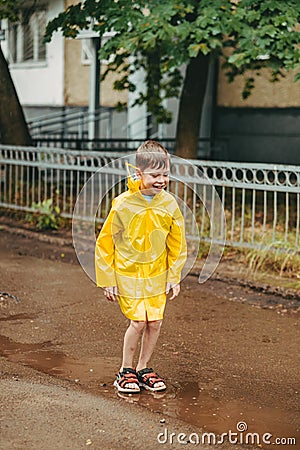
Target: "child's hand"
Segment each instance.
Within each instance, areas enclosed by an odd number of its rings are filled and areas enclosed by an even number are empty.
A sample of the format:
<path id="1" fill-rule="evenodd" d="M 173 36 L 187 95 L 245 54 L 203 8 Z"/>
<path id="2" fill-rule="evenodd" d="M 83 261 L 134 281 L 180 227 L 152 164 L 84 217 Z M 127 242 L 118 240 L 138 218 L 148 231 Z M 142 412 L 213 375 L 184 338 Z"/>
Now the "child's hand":
<path id="1" fill-rule="evenodd" d="M 174 298 L 179 295 L 180 289 L 180 284 L 169 283 L 169 281 L 166 286 L 166 295 L 167 293 L 167 296 L 172 288 L 173 293 L 171 297 L 170 296 L 169 300 L 175 299 Z"/>
<path id="2" fill-rule="evenodd" d="M 115 302 L 116 300 L 116 296 L 118 295 L 117 286 L 111 286 L 113 287 L 108 287 L 104 288 L 104 295 L 106 296 L 107 300 L 111 302 Z"/>

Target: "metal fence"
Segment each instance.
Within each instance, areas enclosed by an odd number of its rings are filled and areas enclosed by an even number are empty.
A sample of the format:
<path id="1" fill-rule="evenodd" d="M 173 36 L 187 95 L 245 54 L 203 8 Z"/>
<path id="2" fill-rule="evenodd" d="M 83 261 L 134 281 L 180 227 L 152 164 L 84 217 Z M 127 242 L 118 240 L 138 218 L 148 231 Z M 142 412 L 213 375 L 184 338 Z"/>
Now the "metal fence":
<path id="1" fill-rule="evenodd" d="M 119 138 L 100 138 L 88 139 L 86 135 L 81 136 L 75 132 L 68 132 L 64 137 L 63 133 L 56 133 L 52 132 L 48 134 L 41 134 L 34 135 L 33 142 L 35 146 L 40 147 L 80 150 L 107 151 L 107 149 L 119 152 L 135 151 L 144 141 L 144 139 L 126 139 L 121 137 Z M 226 138 L 211 139 L 207 138 L 199 138 L 197 152 L 198 158 L 205 159 L 218 159 L 227 155 L 229 142 Z M 152 137 L 157 139 L 167 148 L 171 154 L 175 152 L 175 138 L 161 138 Z"/>
<path id="2" fill-rule="evenodd" d="M 171 172 L 170 190 L 183 199 L 188 205 L 198 223 L 201 239 L 214 239 L 218 241 L 226 240 L 227 245 L 255 248 L 268 248 L 279 246 L 284 249 L 299 249 L 300 203 L 300 166 L 291 166 L 221 162 L 194 160 L 187 162 L 183 160 L 175 160 Z M 1 145 L 0 150 L 0 207 L 35 212 L 46 199 L 52 199 L 53 205 L 59 206 L 62 217 L 71 218 L 78 194 L 89 178 L 101 168 L 101 192 L 91 192 L 92 197 L 104 196 L 97 213 L 98 220 L 103 221 L 108 212 L 111 199 L 124 189 L 126 173 L 124 161 L 119 159 L 125 153 L 66 150 L 50 148 L 36 148 L 5 146 Z M 82 217 L 88 220 L 92 213 L 86 206 L 91 203 L 88 197 L 82 211 Z M 220 212 L 216 210 L 219 197 L 226 217 L 226 227 Z M 218 222 L 218 235 L 212 235 L 210 222 Z"/>

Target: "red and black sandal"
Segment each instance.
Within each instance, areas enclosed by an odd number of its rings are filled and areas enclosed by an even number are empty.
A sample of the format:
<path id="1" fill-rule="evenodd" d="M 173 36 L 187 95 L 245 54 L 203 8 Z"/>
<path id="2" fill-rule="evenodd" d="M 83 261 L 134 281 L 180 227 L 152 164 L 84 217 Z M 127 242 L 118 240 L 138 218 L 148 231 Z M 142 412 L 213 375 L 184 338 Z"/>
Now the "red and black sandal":
<path id="1" fill-rule="evenodd" d="M 158 374 L 154 372 L 152 368 L 145 368 L 137 372 L 137 376 L 139 381 L 139 385 L 150 391 L 155 392 L 163 391 L 166 390 L 166 386 L 164 381 Z M 163 383 L 163 385 L 157 386 L 156 387 L 157 383 Z"/>
<path id="2" fill-rule="evenodd" d="M 116 380 L 114 381 L 114 385 L 118 390 L 119 392 L 126 393 L 138 393 L 140 392 L 139 381 L 137 377 L 137 374 L 135 370 L 131 368 L 123 368 L 123 370 L 117 374 Z M 136 386 L 135 388 L 127 386 L 130 384 L 135 384 Z"/>

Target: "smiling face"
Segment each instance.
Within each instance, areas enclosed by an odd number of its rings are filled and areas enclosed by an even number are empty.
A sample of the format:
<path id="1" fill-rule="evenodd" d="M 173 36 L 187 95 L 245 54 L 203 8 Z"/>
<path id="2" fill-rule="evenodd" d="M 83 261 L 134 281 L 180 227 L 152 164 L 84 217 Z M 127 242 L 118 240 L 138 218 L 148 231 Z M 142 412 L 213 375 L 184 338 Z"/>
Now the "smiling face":
<path id="1" fill-rule="evenodd" d="M 168 163 L 165 167 L 157 168 L 153 168 L 149 167 L 142 171 L 137 168 L 137 174 L 141 181 L 140 189 L 144 195 L 155 195 L 159 193 L 166 188 L 169 182 L 169 174 L 170 168 Z"/>

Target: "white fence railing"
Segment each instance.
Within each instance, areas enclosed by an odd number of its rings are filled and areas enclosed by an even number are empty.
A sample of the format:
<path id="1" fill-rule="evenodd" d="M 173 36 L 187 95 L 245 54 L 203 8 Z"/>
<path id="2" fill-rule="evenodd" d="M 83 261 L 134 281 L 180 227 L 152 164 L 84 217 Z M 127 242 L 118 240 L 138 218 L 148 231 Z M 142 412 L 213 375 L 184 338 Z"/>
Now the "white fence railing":
<path id="1" fill-rule="evenodd" d="M 228 245 L 253 248 L 279 246 L 283 249 L 299 249 L 300 203 L 300 166 L 292 166 L 205 161 L 196 160 L 188 161 L 176 159 L 172 165 L 170 190 L 183 199 L 189 207 L 197 221 L 201 239 L 211 238 L 225 240 Z M 93 174 L 97 173 L 101 180 L 96 191 L 87 193 L 93 196 L 93 204 L 98 195 L 102 200 L 97 212 L 98 219 L 102 222 L 108 213 L 111 199 L 124 189 L 126 174 L 124 153 L 65 150 L 50 148 L 35 148 L 6 146 L 2 145 L 0 149 L 0 207 L 34 212 L 33 204 L 41 204 L 45 200 L 51 198 L 54 204 L 59 206 L 62 216 L 71 218 L 76 200 L 82 188 Z M 82 217 L 88 219 L 95 212 L 89 208 L 92 199 L 86 198 L 86 204 L 82 206 Z M 212 236 L 207 216 L 208 212 L 212 222 L 220 221 L 218 228 L 218 236 Z M 216 198 L 220 199 L 226 218 L 226 227 L 222 215 L 217 209 Z"/>

